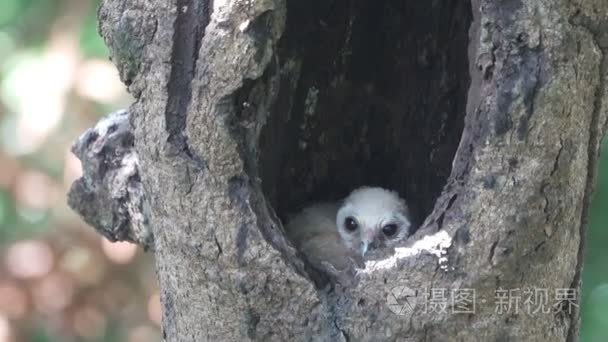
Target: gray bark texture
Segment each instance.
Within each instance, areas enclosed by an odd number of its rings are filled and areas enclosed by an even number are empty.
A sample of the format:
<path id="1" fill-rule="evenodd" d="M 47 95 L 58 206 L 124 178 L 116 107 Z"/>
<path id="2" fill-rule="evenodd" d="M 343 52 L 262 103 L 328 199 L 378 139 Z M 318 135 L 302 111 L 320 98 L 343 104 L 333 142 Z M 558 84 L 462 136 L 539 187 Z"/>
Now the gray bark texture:
<path id="1" fill-rule="evenodd" d="M 85 174 L 71 192 L 71 205 L 107 237 L 135 241 L 154 250 L 163 308 L 163 335 L 166 341 L 559 341 L 578 339 L 579 312 L 564 301 L 549 313 L 497 312 L 494 299 L 498 289 L 579 288 L 585 225 L 607 113 L 608 3 L 604 0 L 431 0 L 427 1 L 293 0 L 104 0 L 99 10 L 100 29 L 121 76 L 136 100 L 129 110 L 129 142 L 117 145 L 107 128 L 78 141 L 74 149 L 84 162 Z M 352 188 L 366 184 L 393 188 L 408 200 L 419 228 L 400 248 L 377 252 L 349 282 L 312 268 L 285 238 L 282 226 L 286 216 L 312 201 L 341 198 Z M 417 290 L 440 289 L 475 289 L 475 313 L 394 309 L 405 303 L 404 288 Z M 124 156 L 135 154 L 137 166 L 125 169 Z"/>

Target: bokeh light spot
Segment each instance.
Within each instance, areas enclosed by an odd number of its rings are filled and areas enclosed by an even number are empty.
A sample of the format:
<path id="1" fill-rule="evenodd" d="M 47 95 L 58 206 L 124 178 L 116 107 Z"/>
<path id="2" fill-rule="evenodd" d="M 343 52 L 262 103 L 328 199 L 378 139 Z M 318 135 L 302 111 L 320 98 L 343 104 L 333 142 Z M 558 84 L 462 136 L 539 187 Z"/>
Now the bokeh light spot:
<path id="1" fill-rule="evenodd" d="M 54 203 L 56 199 L 54 195 L 58 192 L 54 188 L 54 181 L 44 173 L 37 171 L 30 170 L 22 173 L 18 178 L 15 187 L 15 195 L 19 205 L 25 206 L 29 208 L 41 210 L 46 210 Z"/>
<path id="2" fill-rule="evenodd" d="M 79 70 L 79 77 L 77 77 L 76 90 L 80 96 L 102 103 L 114 103 L 125 96 L 125 91 L 124 86 L 120 80 L 116 67 L 110 62 L 103 60 L 92 60 L 83 64 Z"/>
<path id="3" fill-rule="evenodd" d="M 6 253 L 5 263 L 10 274 L 17 278 L 23 279 L 38 278 L 45 276 L 51 271 L 54 263 L 54 255 L 47 243 L 41 241 L 31 240 L 24 240 L 15 243 L 9 247 Z"/>
<path id="4" fill-rule="evenodd" d="M 150 297 L 148 301 L 148 318 L 158 326 L 162 325 L 161 324 L 162 310 L 160 301 L 160 297 L 159 293 L 156 293 L 151 296 Z"/>
<path id="5" fill-rule="evenodd" d="M 120 242 L 112 242 L 103 237 L 102 236 L 101 241 L 102 249 L 107 258 L 113 262 L 117 264 L 127 264 L 131 262 L 134 258 L 137 251 L 137 246 L 133 243 L 118 241 Z"/>
<path id="6" fill-rule="evenodd" d="M 13 342 L 14 338 L 12 328 L 10 323 L 7 317 L 0 315 L 0 342 Z"/>
<path id="7" fill-rule="evenodd" d="M 72 153 L 70 149 L 68 149 L 65 154 L 64 167 L 64 185 L 66 189 L 70 187 L 73 182 L 82 176 L 82 165 L 79 159 Z"/>
<path id="8" fill-rule="evenodd" d="M 161 337 L 157 329 L 146 325 L 142 325 L 136 327 L 129 332 L 128 338 L 128 342 L 148 342 L 161 341 Z"/>
<path id="9" fill-rule="evenodd" d="M 41 312 L 49 314 L 54 314 L 64 309 L 71 304 L 75 290 L 73 282 L 67 275 L 59 273 L 54 273 L 44 278 L 34 286 L 33 291 L 34 302 L 38 310 Z"/>
<path id="10" fill-rule="evenodd" d="M 91 339 L 102 336 L 105 331 L 107 322 L 106 317 L 98 309 L 91 307 L 85 307 L 78 310 L 74 315 L 74 329 L 78 335 L 84 338 Z"/>
<path id="11" fill-rule="evenodd" d="M 5 314 L 8 318 L 16 320 L 21 319 L 27 314 L 28 306 L 28 300 L 27 295 L 24 290 L 14 283 L 10 283 L 0 283 L 0 314 Z"/>
<path id="12" fill-rule="evenodd" d="M 83 247 L 76 246 L 67 250 L 62 256 L 60 262 L 60 268 L 69 273 L 80 282 L 93 285 L 99 283 L 102 279 L 106 270 L 106 264 L 104 263 L 103 256 L 99 253 L 94 253 L 90 250 Z"/>

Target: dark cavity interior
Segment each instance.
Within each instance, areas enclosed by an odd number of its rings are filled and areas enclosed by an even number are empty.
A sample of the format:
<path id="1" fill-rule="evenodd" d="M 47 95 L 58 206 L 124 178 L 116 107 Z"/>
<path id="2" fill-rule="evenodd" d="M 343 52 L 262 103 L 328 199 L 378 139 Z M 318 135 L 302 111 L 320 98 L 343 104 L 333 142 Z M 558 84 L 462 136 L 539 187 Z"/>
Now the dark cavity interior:
<path id="1" fill-rule="evenodd" d="M 470 2 L 465 0 L 404 1 L 400 0 L 289 0 L 286 31 L 279 48 L 280 83 L 278 101 L 273 107 L 260 139 L 259 171 L 267 198 L 282 219 L 311 202 L 344 198 L 353 188 L 365 185 L 381 186 L 395 190 L 408 201 L 416 224 L 421 222 L 430 212 L 451 171 L 452 162 L 463 130 L 467 93 L 470 81 L 467 51 L 469 27 L 472 19 Z"/>

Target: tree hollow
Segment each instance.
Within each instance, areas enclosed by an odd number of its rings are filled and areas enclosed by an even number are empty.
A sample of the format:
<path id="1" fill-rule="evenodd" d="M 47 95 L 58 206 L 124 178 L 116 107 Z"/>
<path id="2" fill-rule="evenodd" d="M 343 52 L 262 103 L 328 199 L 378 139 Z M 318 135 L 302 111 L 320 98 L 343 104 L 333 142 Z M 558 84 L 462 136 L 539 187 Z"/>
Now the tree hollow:
<path id="1" fill-rule="evenodd" d="M 407 2 L 392 0 L 372 1 L 288 1 L 286 29 L 277 52 L 281 72 L 278 100 L 272 109 L 259 140 L 259 171 L 266 196 L 281 219 L 313 201 L 340 199 L 353 189 L 363 185 L 380 186 L 398 191 L 408 202 L 416 224 L 420 224 L 431 211 L 451 171 L 452 162 L 462 134 L 470 79 L 468 57 L 468 32 L 472 19 L 470 2 L 465 0 Z"/>

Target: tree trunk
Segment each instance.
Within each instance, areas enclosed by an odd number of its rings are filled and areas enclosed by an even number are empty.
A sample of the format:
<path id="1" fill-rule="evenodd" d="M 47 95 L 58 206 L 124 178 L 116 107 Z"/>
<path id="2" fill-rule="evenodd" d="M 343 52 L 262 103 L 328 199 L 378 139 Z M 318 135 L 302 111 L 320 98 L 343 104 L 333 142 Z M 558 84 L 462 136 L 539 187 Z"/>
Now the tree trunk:
<path id="1" fill-rule="evenodd" d="M 608 2 L 592 0 L 493 1 L 489 0 L 373 1 L 341 0 L 214 0 L 104 0 L 99 11 L 100 29 L 123 80 L 137 100 L 130 108 L 130 129 L 121 146 L 135 149 L 139 174 L 106 171 L 124 164 L 106 158 L 123 158 L 110 147 L 88 152 L 91 142 L 116 130 L 91 133 L 75 147 L 85 166 L 85 177 L 74 186 L 69 202 L 91 223 L 112 239 L 129 239 L 154 249 L 163 307 L 163 335 L 167 341 L 313 340 L 336 341 L 558 341 L 578 339 L 578 302 L 567 289 L 579 289 L 585 221 L 594 183 L 598 152 L 606 121 L 608 29 Z M 337 199 L 361 184 L 395 188 L 409 203 L 420 229 L 399 248 L 376 255 L 351 283 L 336 282 L 310 267 L 284 237 L 282 225 L 288 214 L 315 200 Z M 94 219 L 101 191 L 117 204 L 101 219 Z M 143 186 L 143 190 L 107 191 L 130 182 L 111 181 L 109 174 Z M 142 234 L 143 220 L 152 232 Z M 505 289 L 511 306 L 504 307 Z"/>

